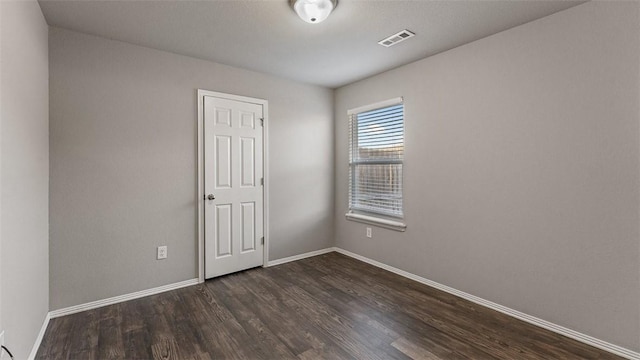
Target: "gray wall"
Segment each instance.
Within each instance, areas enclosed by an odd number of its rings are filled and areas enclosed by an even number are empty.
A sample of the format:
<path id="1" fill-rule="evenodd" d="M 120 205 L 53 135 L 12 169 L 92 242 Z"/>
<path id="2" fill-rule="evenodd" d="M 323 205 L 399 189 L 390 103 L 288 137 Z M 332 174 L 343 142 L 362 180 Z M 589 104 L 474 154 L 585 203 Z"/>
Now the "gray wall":
<path id="1" fill-rule="evenodd" d="M 637 2 L 590 2 L 481 40 L 336 90 L 336 236 L 337 246 L 452 287 L 636 351 L 640 350 L 639 146 L 640 80 L 639 8 Z M 407 231 L 403 233 L 375 228 L 372 240 L 365 237 L 365 225 L 347 221 L 347 109 L 404 95 L 406 116 L 405 198 Z"/>
<path id="2" fill-rule="evenodd" d="M 51 310 L 155 287 L 197 277 L 196 198 L 196 92 L 198 88 L 265 99 L 269 100 L 270 232 L 270 256 L 271 260 L 333 246 L 333 94 L 331 90 L 297 83 L 258 73 L 51 27 L 50 36 L 51 191 L 50 196 L 51 225 L 50 302 Z M 168 260 L 155 261 L 155 248 L 160 245 L 168 245 Z"/>
<path id="3" fill-rule="evenodd" d="M 5 344 L 18 359 L 26 359 L 34 343 L 48 311 L 49 278 L 48 229 L 49 134 L 48 125 L 48 28 L 36 1 L 9 2 L 1 1 L 0 6 L 1 10 L 0 91 L 1 96 L 0 113 L 1 124 L 0 149 L 1 174 L 0 215 L 2 226 L 0 233 L 1 250 L 0 311 L 2 315 L 0 330 L 5 330 Z"/>

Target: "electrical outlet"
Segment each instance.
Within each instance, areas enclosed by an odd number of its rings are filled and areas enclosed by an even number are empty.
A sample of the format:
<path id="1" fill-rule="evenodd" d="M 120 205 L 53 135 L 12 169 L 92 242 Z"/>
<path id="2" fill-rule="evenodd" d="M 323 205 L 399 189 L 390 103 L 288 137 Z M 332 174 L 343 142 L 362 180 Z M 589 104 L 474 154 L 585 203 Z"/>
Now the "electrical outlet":
<path id="1" fill-rule="evenodd" d="M 167 246 L 159 246 L 157 249 L 157 258 L 158 260 L 167 258 Z"/>
<path id="2" fill-rule="evenodd" d="M 371 227 L 367 227 L 366 230 L 366 237 L 368 238 L 372 238 L 372 229 Z"/>

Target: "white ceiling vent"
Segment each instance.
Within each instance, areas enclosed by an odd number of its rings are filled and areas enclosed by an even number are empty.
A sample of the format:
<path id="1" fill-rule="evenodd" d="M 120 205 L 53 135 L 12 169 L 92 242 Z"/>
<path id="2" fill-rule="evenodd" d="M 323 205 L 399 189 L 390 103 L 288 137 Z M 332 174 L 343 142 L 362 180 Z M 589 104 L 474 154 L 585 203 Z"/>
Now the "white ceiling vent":
<path id="1" fill-rule="evenodd" d="M 410 31 L 405 29 L 378 42 L 378 44 L 379 44 L 385 47 L 390 47 L 399 43 L 405 40 L 414 36 L 416 35 L 414 33 Z"/>

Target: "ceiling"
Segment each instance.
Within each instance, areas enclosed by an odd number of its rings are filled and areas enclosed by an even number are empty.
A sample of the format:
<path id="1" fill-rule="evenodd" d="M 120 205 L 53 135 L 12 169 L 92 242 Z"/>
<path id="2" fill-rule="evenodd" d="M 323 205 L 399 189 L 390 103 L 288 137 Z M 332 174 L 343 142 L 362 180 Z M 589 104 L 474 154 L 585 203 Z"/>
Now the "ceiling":
<path id="1" fill-rule="evenodd" d="M 288 0 L 268 0 L 158 1 L 40 0 L 40 6 L 49 25 L 121 41 L 279 76 L 302 82 L 335 88 L 490 35 L 577 5 L 584 1 L 514 0 L 491 1 L 483 0 L 468 1 L 396 0 L 340 0 L 336 10 L 321 24 L 308 24 L 299 19 L 288 4 Z M 376 42 L 404 29 L 412 30 L 417 36 L 389 48 L 379 46 Z"/>

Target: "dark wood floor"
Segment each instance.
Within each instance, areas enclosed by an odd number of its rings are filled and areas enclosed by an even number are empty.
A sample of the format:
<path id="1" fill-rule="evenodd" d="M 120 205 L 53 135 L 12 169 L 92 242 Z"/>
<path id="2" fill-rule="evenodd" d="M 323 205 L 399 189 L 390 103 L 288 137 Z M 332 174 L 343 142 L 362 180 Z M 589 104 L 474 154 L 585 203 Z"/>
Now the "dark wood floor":
<path id="1" fill-rule="evenodd" d="M 618 357 L 402 277 L 336 253 L 331 253 L 269 268 L 259 268 L 210 280 L 206 283 L 51 320 L 37 355 L 37 359 L 211 359 L 229 358 L 250 359 L 579 359 L 618 359 Z"/>

